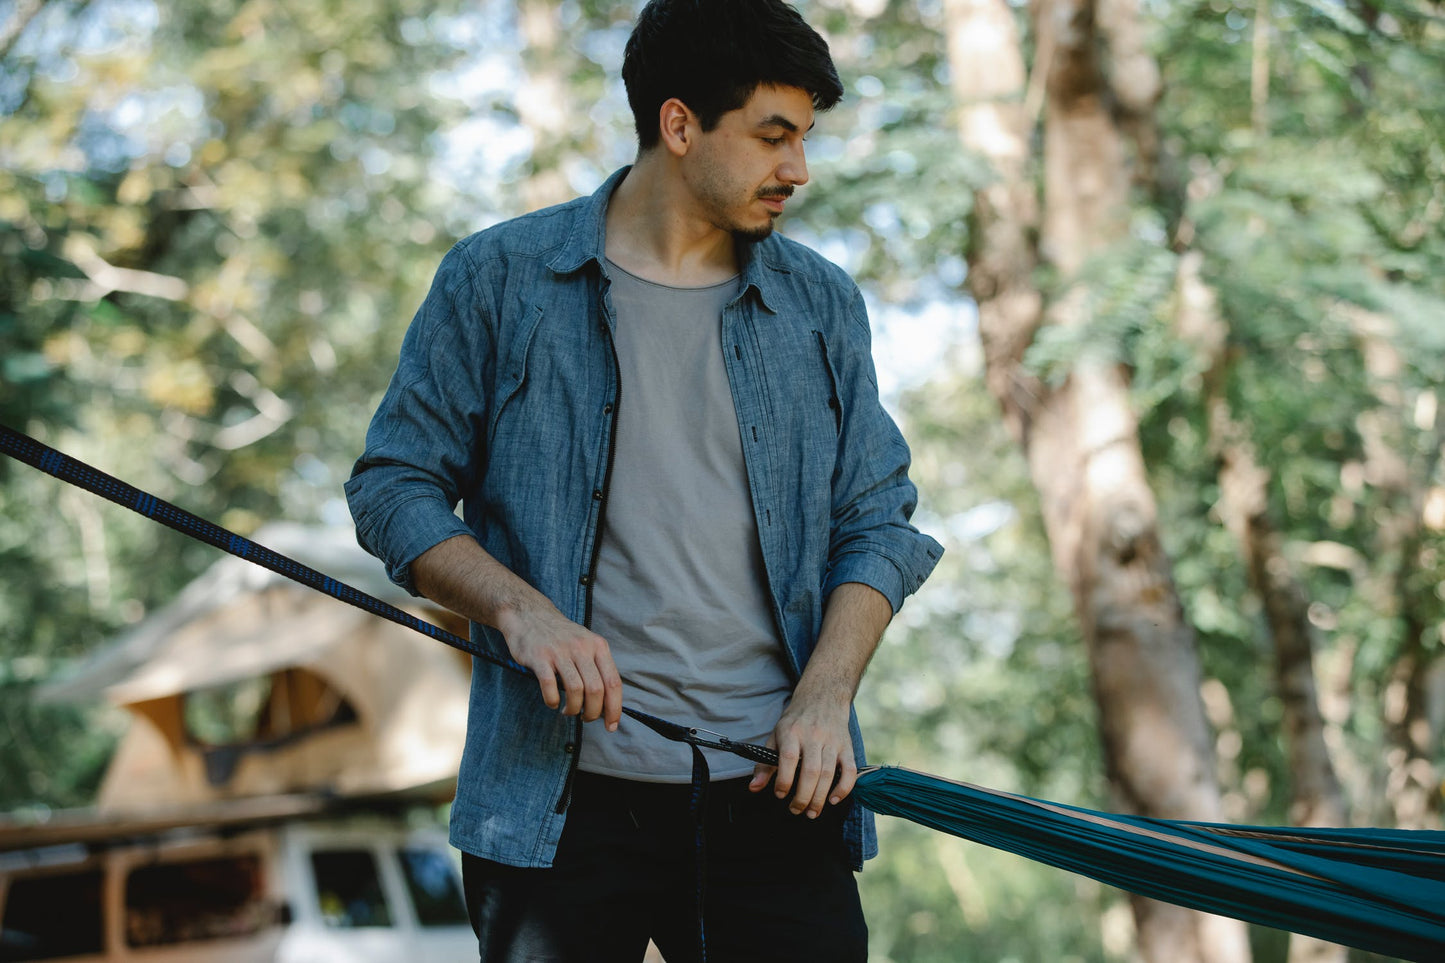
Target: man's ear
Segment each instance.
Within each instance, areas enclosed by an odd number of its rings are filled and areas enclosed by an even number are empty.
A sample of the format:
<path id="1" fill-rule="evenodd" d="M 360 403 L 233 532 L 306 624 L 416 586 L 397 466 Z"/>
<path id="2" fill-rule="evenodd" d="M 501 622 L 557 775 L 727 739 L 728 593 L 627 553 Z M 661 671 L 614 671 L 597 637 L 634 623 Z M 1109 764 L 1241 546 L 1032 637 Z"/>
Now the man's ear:
<path id="1" fill-rule="evenodd" d="M 678 98 L 670 98 L 660 106 L 659 117 L 660 143 L 674 156 L 680 157 L 686 154 L 690 148 L 698 130 L 696 115 Z"/>

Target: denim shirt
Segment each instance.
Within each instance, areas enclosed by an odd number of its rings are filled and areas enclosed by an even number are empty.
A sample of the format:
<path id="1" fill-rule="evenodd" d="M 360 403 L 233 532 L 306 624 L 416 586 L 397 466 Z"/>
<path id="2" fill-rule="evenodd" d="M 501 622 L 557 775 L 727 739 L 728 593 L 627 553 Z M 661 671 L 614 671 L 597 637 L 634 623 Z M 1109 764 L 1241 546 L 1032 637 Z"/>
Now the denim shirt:
<path id="1" fill-rule="evenodd" d="M 611 344 L 614 321 L 604 255 L 605 210 L 625 167 L 592 195 L 501 224 L 463 239 L 447 254 L 403 342 L 398 368 L 368 430 L 366 447 L 345 487 L 361 545 L 384 561 L 391 579 L 415 593 L 409 566 L 423 551 L 465 533 L 579 624 L 589 623 L 591 582 L 608 490 L 613 424 L 628 403 Z M 815 647 L 827 594 L 845 581 L 869 584 L 898 607 L 930 574 L 942 548 L 909 524 L 916 500 L 906 443 L 879 401 L 863 299 L 846 273 L 803 246 L 777 235 L 739 248 L 742 284 L 721 318 L 723 346 L 774 614 L 795 683 Z M 468 729 L 449 832 L 454 846 L 477 856 L 519 866 L 550 866 L 562 829 L 583 726 L 544 705 L 534 680 L 474 658 Z M 845 823 L 846 846 L 855 869 L 877 851 L 871 814 L 856 806 Z M 508 653 L 500 632 L 474 622 L 472 637 L 502 656 Z M 856 715 L 849 718 L 858 765 L 865 761 Z"/>

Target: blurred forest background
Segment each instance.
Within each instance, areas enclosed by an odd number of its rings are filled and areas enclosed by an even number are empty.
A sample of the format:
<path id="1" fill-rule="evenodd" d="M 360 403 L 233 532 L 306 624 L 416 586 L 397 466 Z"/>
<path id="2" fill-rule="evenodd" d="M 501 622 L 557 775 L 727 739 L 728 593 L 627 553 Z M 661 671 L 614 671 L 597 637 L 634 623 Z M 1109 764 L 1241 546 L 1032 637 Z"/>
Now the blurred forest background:
<path id="1" fill-rule="evenodd" d="M 813 0 L 798 6 L 829 38 L 849 95 L 808 140 L 812 177 L 782 227 L 854 272 L 869 299 L 887 398 L 914 447 L 921 524 L 950 549 L 937 574 L 894 624 L 858 700 L 874 759 L 1070 803 L 1192 818 L 1438 828 L 1445 701 L 1445 412 L 1445 7 L 1425 0 Z M 634 150 L 618 69 L 636 0 L 184 0 L 6 0 L 0 3 L 0 420 L 217 522 L 248 534 L 269 519 L 348 525 L 340 490 L 432 270 L 454 240 L 513 214 L 590 191 Z M 15 463 L 0 464 L 0 809 L 65 808 L 89 801 L 122 721 L 108 710 L 31 705 L 31 690 L 171 596 L 216 553 Z M 1345 953 L 1267 930 L 1214 931 L 1096 884 L 896 821 L 881 820 L 883 854 L 861 877 L 877 961 L 1345 960 Z"/>

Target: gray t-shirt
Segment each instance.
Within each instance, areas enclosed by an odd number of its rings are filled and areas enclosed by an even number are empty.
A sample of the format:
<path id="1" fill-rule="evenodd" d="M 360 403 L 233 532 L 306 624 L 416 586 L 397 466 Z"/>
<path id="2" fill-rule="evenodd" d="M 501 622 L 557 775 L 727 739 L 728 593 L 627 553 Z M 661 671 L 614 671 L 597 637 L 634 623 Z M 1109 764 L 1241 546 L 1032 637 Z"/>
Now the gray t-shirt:
<path id="1" fill-rule="evenodd" d="M 792 689 L 770 603 L 733 400 L 721 349 L 721 311 L 737 295 L 739 279 L 701 288 L 672 288 L 643 280 L 609 263 L 621 379 L 614 459 L 592 600 L 592 629 L 607 640 L 624 682 L 624 703 L 657 716 L 755 743 L 768 738 Z M 589 724 L 578 765 L 585 771 L 655 782 L 689 782 L 692 752 L 685 744 L 669 742 L 624 715 L 619 732 L 607 734 L 598 723 Z M 749 774 L 752 764 L 734 755 L 707 751 L 714 779 Z"/>

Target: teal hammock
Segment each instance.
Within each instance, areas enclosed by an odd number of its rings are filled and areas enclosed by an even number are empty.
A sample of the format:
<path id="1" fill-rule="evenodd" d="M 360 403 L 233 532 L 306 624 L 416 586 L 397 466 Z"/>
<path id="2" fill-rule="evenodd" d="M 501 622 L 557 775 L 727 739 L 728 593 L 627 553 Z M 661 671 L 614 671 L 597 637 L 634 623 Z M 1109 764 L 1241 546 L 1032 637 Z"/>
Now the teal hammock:
<path id="1" fill-rule="evenodd" d="M 1143 896 L 1422 963 L 1445 960 L 1445 832 L 1373 829 L 1275 828 L 1189 822 L 1104 813 L 992 790 L 900 768 L 878 767 L 860 773 L 852 798 L 876 813 L 901 817 L 937 830 L 1096 879 Z"/>
<path id="2" fill-rule="evenodd" d="M 1373 829 L 1274 828 L 1188 822 L 1105 813 L 993 790 L 887 765 L 861 771 L 851 798 L 866 808 L 1089 877 L 1147 897 L 1422 963 L 1445 961 L 1445 832 Z M 309 587 L 513 671 L 529 671 L 471 642 L 133 487 L 0 424 L 0 453 Z M 668 739 L 731 752 L 757 762 L 777 763 L 777 752 L 623 709 Z"/>

